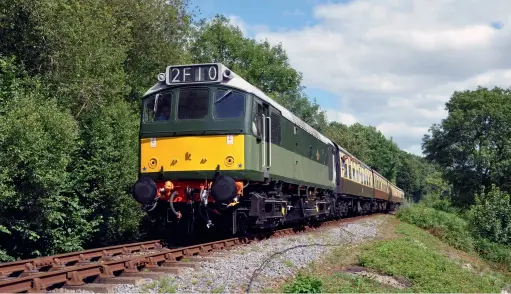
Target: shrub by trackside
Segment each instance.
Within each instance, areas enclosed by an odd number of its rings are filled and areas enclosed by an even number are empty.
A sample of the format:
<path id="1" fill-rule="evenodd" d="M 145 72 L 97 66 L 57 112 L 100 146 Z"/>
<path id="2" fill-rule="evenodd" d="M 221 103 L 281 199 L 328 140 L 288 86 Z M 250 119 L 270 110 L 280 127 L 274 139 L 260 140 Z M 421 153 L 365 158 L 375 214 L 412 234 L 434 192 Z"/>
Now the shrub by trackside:
<path id="1" fill-rule="evenodd" d="M 397 212 L 396 216 L 403 221 L 413 224 L 427 230 L 431 233 L 455 248 L 469 252 L 473 252 L 475 248 L 473 238 L 470 232 L 468 222 L 455 214 L 437 210 L 432 208 L 421 205 L 414 205 L 407 208 L 401 209 Z"/>
<path id="2" fill-rule="evenodd" d="M 467 219 L 461 217 L 455 214 L 437 210 L 420 204 L 401 209 L 397 212 L 396 216 L 401 220 L 427 230 L 443 241 L 456 248 L 470 253 L 475 252 L 488 261 L 494 262 L 505 266 L 511 271 L 511 246 L 494 242 L 489 239 L 484 237 L 485 233 L 494 232 L 499 232 L 498 228 L 502 227 L 497 220 L 493 220 L 490 218 L 499 215 L 483 209 L 491 205 L 488 203 L 482 204 L 476 204 L 467 215 Z M 506 236 L 503 234 L 499 235 L 494 233 L 492 236 Z M 492 229 L 488 224 L 494 224 L 495 228 Z"/>
<path id="3" fill-rule="evenodd" d="M 321 293 L 322 287 L 322 282 L 316 278 L 308 276 L 303 276 L 300 272 L 296 279 L 290 284 L 284 286 L 284 293 Z"/>

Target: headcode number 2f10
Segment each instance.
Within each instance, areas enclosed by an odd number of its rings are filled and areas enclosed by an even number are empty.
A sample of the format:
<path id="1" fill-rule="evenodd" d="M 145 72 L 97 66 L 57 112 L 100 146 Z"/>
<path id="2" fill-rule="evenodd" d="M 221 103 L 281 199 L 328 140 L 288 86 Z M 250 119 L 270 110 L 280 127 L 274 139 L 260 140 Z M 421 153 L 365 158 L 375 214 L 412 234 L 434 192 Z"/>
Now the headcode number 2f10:
<path id="1" fill-rule="evenodd" d="M 214 82 L 218 81 L 219 76 L 218 69 L 218 65 L 214 64 L 210 65 L 202 65 L 180 66 L 173 67 L 172 65 L 167 68 L 167 84 L 190 83 L 199 83 Z"/>

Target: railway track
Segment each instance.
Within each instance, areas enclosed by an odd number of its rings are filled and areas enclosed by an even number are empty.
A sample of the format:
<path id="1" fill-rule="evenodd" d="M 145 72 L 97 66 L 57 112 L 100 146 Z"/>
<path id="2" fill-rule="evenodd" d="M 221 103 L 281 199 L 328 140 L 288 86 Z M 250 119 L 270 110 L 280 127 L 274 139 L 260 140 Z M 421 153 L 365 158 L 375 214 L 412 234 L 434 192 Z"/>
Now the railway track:
<path id="1" fill-rule="evenodd" d="M 367 216 L 360 216 L 334 221 L 323 222 L 320 226 L 281 229 L 271 233 L 263 233 L 248 237 L 227 239 L 213 242 L 178 248 L 165 248 L 160 240 L 149 241 L 101 248 L 18 261 L 0 264 L 0 293 L 42 292 L 61 287 L 70 288 L 83 288 L 94 291 L 94 285 L 101 289 L 100 285 L 134 283 L 137 279 L 146 278 L 154 278 L 165 273 L 179 274 L 183 267 L 198 267 L 198 263 L 181 261 L 186 257 L 187 261 L 197 255 L 207 255 L 212 252 L 228 249 L 241 244 L 247 244 L 254 241 L 328 227 L 335 224 L 351 222 L 380 214 L 374 214 Z"/>

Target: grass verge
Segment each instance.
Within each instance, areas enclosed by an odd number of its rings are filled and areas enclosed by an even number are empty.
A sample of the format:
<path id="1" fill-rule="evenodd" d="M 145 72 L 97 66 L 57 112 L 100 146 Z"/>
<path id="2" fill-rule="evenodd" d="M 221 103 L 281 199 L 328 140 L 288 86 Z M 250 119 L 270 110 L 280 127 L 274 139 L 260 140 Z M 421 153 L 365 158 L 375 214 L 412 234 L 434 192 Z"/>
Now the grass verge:
<path id="1" fill-rule="evenodd" d="M 469 228 L 468 221 L 454 213 L 442 211 L 421 205 L 412 205 L 414 206 L 398 210 L 397 217 L 401 220 L 415 225 L 428 231 L 450 245 L 469 253 L 476 253 L 488 261 L 495 263 L 494 266 L 505 270 L 511 271 L 511 246 L 494 243 L 479 237 Z"/>
<path id="2" fill-rule="evenodd" d="M 393 217 L 389 217 L 387 222 L 380 228 L 384 239 L 363 244 L 364 245 L 345 247 L 336 249 L 319 264 L 314 264 L 300 271 L 299 276 L 289 281 L 279 289 L 274 289 L 274 292 L 299 293 L 330 292 L 375 292 L 379 293 L 402 292 L 471 292 L 498 293 L 511 285 L 511 279 L 509 275 L 494 269 L 476 256 L 464 252 L 448 245 L 435 236 L 413 225 L 401 222 Z"/>

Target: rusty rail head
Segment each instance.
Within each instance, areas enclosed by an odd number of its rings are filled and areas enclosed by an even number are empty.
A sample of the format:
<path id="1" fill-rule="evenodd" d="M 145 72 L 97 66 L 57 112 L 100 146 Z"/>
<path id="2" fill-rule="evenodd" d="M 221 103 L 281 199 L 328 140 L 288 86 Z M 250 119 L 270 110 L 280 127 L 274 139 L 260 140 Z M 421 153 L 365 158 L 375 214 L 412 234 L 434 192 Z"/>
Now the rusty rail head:
<path id="1" fill-rule="evenodd" d="M 111 258 L 116 255 L 130 253 L 147 250 L 158 250 L 162 248 L 161 241 L 159 240 L 153 240 L 151 241 L 140 242 L 124 245 L 112 246 L 75 252 L 61 254 L 57 255 L 10 262 L 0 264 L 0 280 L 11 276 L 23 275 L 24 273 L 38 271 L 44 268 L 48 268 L 48 270 L 55 270 L 66 266 L 66 264 L 73 263 L 80 263 L 88 262 L 95 259 L 103 260 Z"/>
<path id="2" fill-rule="evenodd" d="M 126 245 L 114 246 L 34 259 L 0 264 L 0 270 L 22 269 L 23 273 L 17 277 L 3 277 L 0 273 L 0 293 L 15 293 L 29 291 L 43 291 L 54 285 L 61 284 L 72 286 L 77 286 L 85 284 L 84 279 L 92 277 L 112 277 L 117 272 L 124 271 L 135 272 L 141 267 L 151 268 L 160 266 L 161 263 L 178 261 L 184 257 L 189 256 L 205 254 L 212 251 L 230 248 L 237 245 L 251 242 L 257 240 L 269 238 L 269 234 L 265 233 L 248 237 L 227 239 L 180 248 L 170 249 L 162 248 L 160 241 L 152 241 L 135 243 Z M 350 222 L 380 214 L 374 214 L 370 216 L 361 216 L 333 221 L 324 222 L 325 227 L 334 224 Z M 297 230 L 287 228 L 276 231 L 274 236 L 301 232 L 306 231 L 307 227 Z M 145 255 L 121 257 L 115 260 L 111 258 L 113 253 L 125 254 L 145 250 Z M 43 272 L 37 269 L 42 266 L 50 266 L 50 270 Z M 95 262 L 89 261 L 93 257 L 105 257 Z M 73 266 L 65 266 L 70 260 L 77 261 Z M 157 252 L 147 252 L 153 249 Z"/>
<path id="3" fill-rule="evenodd" d="M 128 257 L 115 260 L 83 263 L 78 265 L 70 266 L 56 270 L 44 272 L 35 271 L 30 274 L 24 275 L 14 278 L 8 278 L 0 279 L 0 293 L 15 293 L 27 291 L 43 291 L 47 288 L 53 285 L 63 283 L 70 286 L 84 285 L 83 279 L 100 275 L 104 275 L 111 276 L 115 272 L 127 270 L 133 271 L 142 266 L 159 266 L 160 263 L 167 261 L 175 261 L 187 256 L 196 255 L 214 250 L 215 244 L 221 244 L 221 248 L 230 247 L 241 241 L 237 238 L 230 239 L 191 246 L 175 249 L 161 249 L 156 252 L 134 257 Z M 77 259 L 84 257 L 83 253 L 76 252 Z M 130 245 L 120 246 L 125 248 L 134 246 Z M 26 263 L 32 265 L 27 267 L 33 269 L 32 263 Z M 99 248 L 97 251 L 102 252 Z"/>

